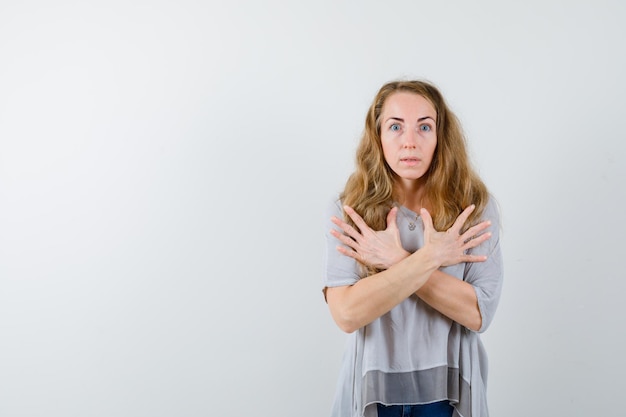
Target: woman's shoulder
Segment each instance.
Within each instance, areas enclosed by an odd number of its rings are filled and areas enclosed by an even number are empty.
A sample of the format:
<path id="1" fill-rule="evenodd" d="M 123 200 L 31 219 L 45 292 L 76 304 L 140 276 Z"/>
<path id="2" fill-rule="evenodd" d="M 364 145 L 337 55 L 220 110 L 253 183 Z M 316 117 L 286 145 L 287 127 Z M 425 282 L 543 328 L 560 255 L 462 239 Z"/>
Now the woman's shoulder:
<path id="1" fill-rule="evenodd" d="M 343 211 L 342 206 L 341 193 L 336 192 L 328 196 L 326 204 L 326 217 L 333 216 L 342 216 Z"/>
<path id="2" fill-rule="evenodd" d="M 493 194 L 490 193 L 486 204 L 480 217 L 483 220 L 490 220 L 495 227 L 499 229 L 501 226 L 501 210 L 498 201 Z"/>
<path id="3" fill-rule="evenodd" d="M 497 200 L 493 194 L 489 193 L 486 205 L 485 204 L 484 214 L 486 217 L 490 217 L 494 216 L 499 217 L 500 212 L 500 208 Z"/>

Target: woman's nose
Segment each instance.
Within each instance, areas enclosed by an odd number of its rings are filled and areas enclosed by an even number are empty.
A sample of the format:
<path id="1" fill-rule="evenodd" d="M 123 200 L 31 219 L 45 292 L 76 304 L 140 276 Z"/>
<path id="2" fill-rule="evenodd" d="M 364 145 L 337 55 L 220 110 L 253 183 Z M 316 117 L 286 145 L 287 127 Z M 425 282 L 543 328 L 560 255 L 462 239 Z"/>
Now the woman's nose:
<path id="1" fill-rule="evenodd" d="M 404 136 L 404 147 L 407 148 L 414 148 L 416 147 L 418 142 L 417 139 L 417 132 L 413 130 L 408 130 Z"/>

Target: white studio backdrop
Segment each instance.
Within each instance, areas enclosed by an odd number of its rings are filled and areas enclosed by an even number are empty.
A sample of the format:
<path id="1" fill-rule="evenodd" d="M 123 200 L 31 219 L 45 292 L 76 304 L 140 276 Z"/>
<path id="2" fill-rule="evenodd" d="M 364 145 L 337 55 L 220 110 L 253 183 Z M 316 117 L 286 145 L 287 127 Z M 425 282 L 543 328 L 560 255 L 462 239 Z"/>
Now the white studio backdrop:
<path id="1" fill-rule="evenodd" d="M 626 230 L 621 213 L 625 198 L 626 62 L 624 51 L 626 3 L 616 1 L 438 2 L 403 1 L 223 2 L 179 1 L 0 1 L 0 417 L 294 415 L 317 417 L 328 415 L 345 338 L 330 318 L 321 294 L 323 213 L 329 197 L 339 191 L 353 167 L 353 156 L 368 105 L 381 84 L 397 78 L 424 78 L 438 85 L 463 123 L 475 165 L 502 207 L 505 284 L 499 312 L 483 339 L 490 357 L 489 402 L 494 417 L 618 415 L 625 364 L 622 301 L 626 286 L 621 266 Z"/>

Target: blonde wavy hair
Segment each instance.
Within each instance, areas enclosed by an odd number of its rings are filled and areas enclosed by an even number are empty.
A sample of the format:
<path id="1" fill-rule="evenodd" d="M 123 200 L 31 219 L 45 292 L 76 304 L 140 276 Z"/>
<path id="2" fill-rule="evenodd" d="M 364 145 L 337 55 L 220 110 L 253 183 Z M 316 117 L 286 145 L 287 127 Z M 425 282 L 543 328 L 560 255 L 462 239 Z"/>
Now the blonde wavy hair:
<path id="1" fill-rule="evenodd" d="M 466 228 L 478 223 L 489 198 L 488 189 L 471 166 L 466 148 L 466 140 L 457 118 L 448 107 L 442 95 L 435 86 L 425 81 L 393 81 L 381 87 L 367 113 L 364 131 L 356 152 L 356 168 L 349 178 L 341 195 L 342 203 L 351 207 L 362 216 L 366 223 L 374 230 L 382 230 L 386 228 L 386 216 L 398 198 L 394 185 L 397 177 L 385 160 L 381 142 L 381 116 L 384 104 L 389 96 L 396 92 L 408 92 L 420 95 L 432 104 L 436 112 L 437 144 L 431 165 L 425 175 L 425 200 L 429 202 L 429 208 L 436 229 L 442 231 L 450 228 L 460 213 L 471 204 L 475 204 L 476 208 L 466 224 Z M 375 268 L 365 267 L 366 276 L 380 271 Z M 344 212 L 344 219 L 355 228 L 356 226 Z"/>

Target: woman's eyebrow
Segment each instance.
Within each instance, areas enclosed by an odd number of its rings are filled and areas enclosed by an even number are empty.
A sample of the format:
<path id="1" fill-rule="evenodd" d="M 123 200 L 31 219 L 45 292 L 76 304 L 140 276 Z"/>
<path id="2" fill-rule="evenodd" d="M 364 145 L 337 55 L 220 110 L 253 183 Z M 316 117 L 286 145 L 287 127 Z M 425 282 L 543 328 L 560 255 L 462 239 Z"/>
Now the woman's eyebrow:
<path id="1" fill-rule="evenodd" d="M 385 120 L 388 121 L 392 120 L 397 121 L 404 122 L 404 119 L 402 118 L 392 116 Z M 417 121 L 419 122 L 429 119 L 433 120 L 435 123 L 435 119 L 433 117 L 429 116 L 423 116 L 425 117 L 418 118 Z"/>

